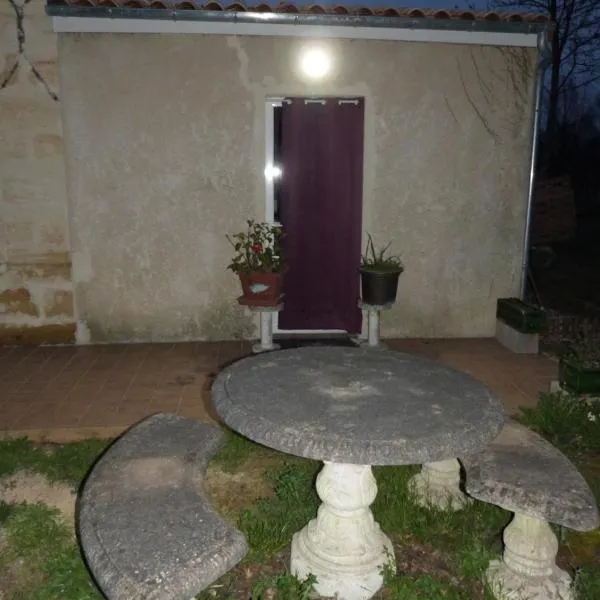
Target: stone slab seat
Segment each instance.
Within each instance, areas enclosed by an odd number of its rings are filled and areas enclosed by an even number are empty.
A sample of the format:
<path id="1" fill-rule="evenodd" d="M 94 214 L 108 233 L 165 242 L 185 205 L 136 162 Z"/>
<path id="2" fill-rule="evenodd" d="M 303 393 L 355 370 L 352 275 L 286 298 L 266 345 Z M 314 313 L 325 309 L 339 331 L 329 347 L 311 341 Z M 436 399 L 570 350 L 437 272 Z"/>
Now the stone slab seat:
<path id="1" fill-rule="evenodd" d="M 566 456 L 537 433 L 509 419 L 499 435 L 482 453 L 461 457 L 466 476 L 466 490 L 469 495 L 479 500 L 497 505 L 514 513 L 513 519 L 503 533 L 505 549 L 501 561 L 492 561 L 485 575 L 497 598 L 515 600 L 567 600 L 573 598 L 570 576 L 557 567 L 555 560 L 559 544 L 547 522 L 554 523 L 578 531 L 590 531 L 598 526 L 598 508 L 594 496 L 585 480 Z"/>
<path id="2" fill-rule="evenodd" d="M 146 419 L 129 430 L 113 444 L 94 466 L 83 487 L 78 506 L 78 534 L 87 564 L 100 589 L 108 600 L 189 600 L 239 563 L 247 552 L 247 543 L 242 534 L 226 522 L 216 513 L 203 491 L 203 479 L 209 460 L 223 444 L 223 432 L 218 428 L 173 415 L 159 414 Z"/>

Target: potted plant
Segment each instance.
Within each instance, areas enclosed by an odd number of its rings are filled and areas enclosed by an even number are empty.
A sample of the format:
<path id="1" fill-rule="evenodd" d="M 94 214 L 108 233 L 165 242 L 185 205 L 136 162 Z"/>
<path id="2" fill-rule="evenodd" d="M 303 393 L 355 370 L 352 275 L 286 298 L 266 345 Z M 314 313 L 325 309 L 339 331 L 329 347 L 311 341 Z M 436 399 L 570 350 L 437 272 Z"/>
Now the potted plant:
<path id="1" fill-rule="evenodd" d="M 516 298 L 499 298 L 497 302 L 496 317 L 503 322 L 522 333 L 528 334 L 545 333 L 547 330 L 547 319 L 546 312 L 541 308 Z"/>
<path id="2" fill-rule="evenodd" d="M 382 306 L 393 304 L 396 299 L 399 276 L 405 270 L 400 256 L 388 254 L 391 242 L 384 247 L 376 250 L 371 234 L 367 234 L 368 238 L 365 254 L 361 258 L 361 268 L 360 266 L 362 301 L 365 305 Z"/>
<path id="3" fill-rule="evenodd" d="M 600 395 L 600 345 L 590 340 L 581 340 L 566 346 L 559 359 L 559 383 L 562 388 L 576 394 L 589 394 Z"/>
<path id="4" fill-rule="evenodd" d="M 227 237 L 235 252 L 233 259 L 227 268 L 238 275 L 241 283 L 243 295 L 237 300 L 243 305 L 268 307 L 277 305 L 281 301 L 282 279 L 284 263 L 281 245 L 282 229 L 278 226 L 263 222 L 248 220 L 246 230 Z"/>

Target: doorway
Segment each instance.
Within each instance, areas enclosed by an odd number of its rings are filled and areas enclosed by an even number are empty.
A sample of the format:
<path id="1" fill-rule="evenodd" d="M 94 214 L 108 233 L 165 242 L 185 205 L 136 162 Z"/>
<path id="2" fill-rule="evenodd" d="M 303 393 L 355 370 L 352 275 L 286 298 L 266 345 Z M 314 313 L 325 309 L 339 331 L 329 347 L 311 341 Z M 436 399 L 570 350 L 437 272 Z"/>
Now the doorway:
<path id="1" fill-rule="evenodd" d="M 364 98 L 317 98 L 287 97 L 267 101 L 267 163 L 265 172 L 267 184 L 267 220 L 281 224 L 285 232 L 283 243 L 288 268 L 284 278 L 284 309 L 275 317 L 274 330 L 281 333 L 361 332 L 362 316 L 358 303 L 360 282 L 358 272 L 361 251 L 364 133 Z"/>

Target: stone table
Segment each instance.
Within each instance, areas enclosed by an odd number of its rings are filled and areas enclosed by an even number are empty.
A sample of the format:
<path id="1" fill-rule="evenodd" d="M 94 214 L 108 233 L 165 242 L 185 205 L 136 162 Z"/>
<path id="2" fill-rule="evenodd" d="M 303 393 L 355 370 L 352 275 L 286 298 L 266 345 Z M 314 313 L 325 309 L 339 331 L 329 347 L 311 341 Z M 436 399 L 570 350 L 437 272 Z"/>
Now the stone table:
<path id="1" fill-rule="evenodd" d="M 317 577 L 316 591 L 323 596 L 338 595 L 341 600 L 364 600 L 371 597 L 382 584 L 381 567 L 394 557 L 391 541 L 382 533 L 369 508 L 375 498 L 377 489 L 370 465 L 428 464 L 436 467 L 427 475 L 430 480 L 441 472 L 441 485 L 458 486 L 459 467 L 456 457 L 483 449 L 501 430 L 504 420 L 501 402 L 482 384 L 465 374 L 417 356 L 371 348 L 307 347 L 253 356 L 234 363 L 219 374 L 212 387 L 214 407 L 226 424 L 248 438 L 279 451 L 325 462 L 317 480 L 317 490 L 322 502 L 317 517 L 293 537 L 291 571 L 303 579 L 311 572 Z M 455 473 L 455 481 L 448 477 L 449 472 Z"/>

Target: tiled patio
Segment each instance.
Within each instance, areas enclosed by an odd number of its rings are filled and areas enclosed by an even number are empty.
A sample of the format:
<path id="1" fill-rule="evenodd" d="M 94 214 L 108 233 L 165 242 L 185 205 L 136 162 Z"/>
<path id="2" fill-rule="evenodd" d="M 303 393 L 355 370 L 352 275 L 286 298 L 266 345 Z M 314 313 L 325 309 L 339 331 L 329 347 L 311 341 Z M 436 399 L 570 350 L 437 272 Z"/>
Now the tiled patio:
<path id="1" fill-rule="evenodd" d="M 210 384 L 212 376 L 223 365 L 250 352 L 250 344 L 246 342 L 197 343 L 43 347 L 0 347 L 0 437 L 28 436 L 51 441 L 68 441 L 93 436 L 115 436 L 135 422 L 155 412 L 171 412 L 206 421 L 216 418 L 210 403 Z M 386 340 L 389 348 L 425 355 L 471 374 L 485 383 L 503 398 L 507 411 L 514 412 L 522 405 L 535 405 L 539 392 L 548 390 L 550 380 L 556 377 L 556 364 L 545 356 L 519 356 L 508 352 L 493 339 L 454 339 L 450 340 Z"/>

